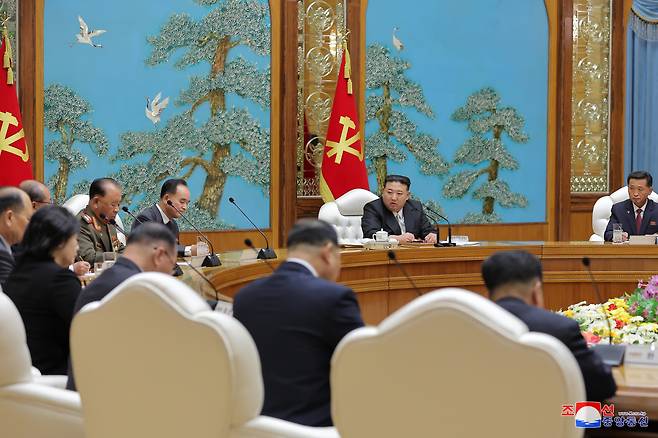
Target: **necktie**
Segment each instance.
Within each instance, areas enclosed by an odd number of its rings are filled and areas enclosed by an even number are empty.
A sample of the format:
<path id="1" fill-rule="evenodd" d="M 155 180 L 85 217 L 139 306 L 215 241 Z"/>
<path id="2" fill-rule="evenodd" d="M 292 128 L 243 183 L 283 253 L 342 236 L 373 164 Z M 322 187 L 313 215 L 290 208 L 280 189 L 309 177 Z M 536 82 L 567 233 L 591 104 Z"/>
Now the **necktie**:
<path id="1" fill-rule="evenodd" d="M 406 232 L 406 229 L 401 210 L 396 215 L 401 231 L 402 235 L 403 234 Z"/>
<path id="2" fill-rule="evenodd" d="M 642 210 L 638 208 L 636 212 L 636 231 L 638 235 L 640 234 L 640 230 L 642 222 Z"/>

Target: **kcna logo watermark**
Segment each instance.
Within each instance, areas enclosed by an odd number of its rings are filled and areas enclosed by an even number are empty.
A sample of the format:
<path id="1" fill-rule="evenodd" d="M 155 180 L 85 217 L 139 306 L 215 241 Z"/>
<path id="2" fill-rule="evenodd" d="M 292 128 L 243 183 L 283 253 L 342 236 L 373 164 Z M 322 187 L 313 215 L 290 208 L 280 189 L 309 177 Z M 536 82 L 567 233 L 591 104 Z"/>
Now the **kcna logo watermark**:
<path id="1" fill-rule="evenodd" d="M 648 427 L 649 421 L 647 414 L 643 411 L 639 412 L 631 411 L 619 412 L 615 415 L 615 409 L 614 404 L 605 404 L 602 406 L 600 402 L 581 401 L 570 405 L 562 405 L 561 416 L 575 416 L 575 428 L 606 428 L 615 426 L 619 428 L 626 427 Z"/>

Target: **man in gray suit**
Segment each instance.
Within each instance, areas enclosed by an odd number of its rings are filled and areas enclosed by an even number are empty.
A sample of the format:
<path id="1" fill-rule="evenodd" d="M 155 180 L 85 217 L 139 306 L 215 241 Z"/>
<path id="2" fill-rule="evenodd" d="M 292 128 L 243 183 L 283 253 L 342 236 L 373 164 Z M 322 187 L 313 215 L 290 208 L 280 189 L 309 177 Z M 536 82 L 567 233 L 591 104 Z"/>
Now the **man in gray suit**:
<path id="1" fill-rule="evenodd" d="M 30 199 L 24 191 L 14 187 L 0 187 L 0 286 L 4 285 L 15 265 L 14 258 L 10 247 L 18 243 L 22 240 L 26 228 L 32 215 L 33 211 Z"/>

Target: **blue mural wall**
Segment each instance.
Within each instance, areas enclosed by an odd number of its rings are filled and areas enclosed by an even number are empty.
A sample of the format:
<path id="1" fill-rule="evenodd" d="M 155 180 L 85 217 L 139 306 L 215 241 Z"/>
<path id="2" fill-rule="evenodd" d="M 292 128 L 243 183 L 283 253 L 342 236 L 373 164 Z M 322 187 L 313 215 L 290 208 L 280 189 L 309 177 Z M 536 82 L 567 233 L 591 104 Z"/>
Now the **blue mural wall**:
<path id="1" fill-rule="evenodd" d="M 200 226 L 208 229 L 229 228 L 250 228 L 249 223 L 227 202 L 230 196 L 236 197 L 260 227 L 269 227 L 270 136 L 270 29 L 269 6 L 267 0 L 138 0 L 46 0 L 44 37 L 45 131 L 45 174 L 53 189 L 58 191 L 60 202 L 75 193 L 86 192 L 89 180 L 101 176 L 115 176 L 124 184 L 127 202 L 136 210 L 158 198 L 161 182 L 168 177 L 187 177 L 195 204 L 190 210 Z M 78 17 L 82 18 L 89 32 L 100 29 L 107 31 L 85 40 Z M 152 101 L 160 93 L 159 103 L 168 98 L 168 104 L 159 114 Z M 69 179 L 57 182 L 57 176 L 62 166 L 66 167 Z M 218 47 L 225 43 L 226 61 L 217 59 Z M 147 98 L 152 117 L 146 116 Z"/>
<path id="2" fill-rule="evenodd" d="M 372 98 L 367 110 L 366 155 L 370 157 L 370 187 L 374 192 L 378 186 L 373 155 L 386 154 L 386 172 L 411 176 L 413 194 L 423 201 L 436 203 L 454 221 L 479 222 L 543 222 L 546 218 L 546 168 L 548 65 L 548 18 L 543 0 L 417 0 L 412 7 L 393 0 L 368 1 L 366 36 L 368 50 L 366 96 L 383 96 L 382 78 L 393 77 L 390 72 L 397 69 L 399 74 L 392 81 L 399 91 L 392 90 L 394 109 L 385 120 L 389 127 L 388 140 L 381 135 L 383 97 Z M 507 124 L 496 144 L 493 132 L 459 119 L 457 110 L 461 108 L 461 115 L 470 114 L 475 105 L 485 107 L 493 102 L 496 114 L 483 122 L 493 124 L 492 117 L 505 119 L 499 123 Z M 500 146 L 500 150 L 487 152 L 508 164 L 497 167 L 497 180 L 487 186 L 487 174 L 475 175 L 475 171 L 487 166 L 488 162 L 477 164 L 472 154 L 479 154 L 478 141 Z M 487 195 L 495 200 L 494 215 L 482 214 Z M 470 152 L 460 148 L 474 136 L 480 139 L 470 143 Z M 508 191 L 506 199 L 494 199 L 501 190 Z M 468 182 L 474 184 L 459 197 L 463 187 Z"/>

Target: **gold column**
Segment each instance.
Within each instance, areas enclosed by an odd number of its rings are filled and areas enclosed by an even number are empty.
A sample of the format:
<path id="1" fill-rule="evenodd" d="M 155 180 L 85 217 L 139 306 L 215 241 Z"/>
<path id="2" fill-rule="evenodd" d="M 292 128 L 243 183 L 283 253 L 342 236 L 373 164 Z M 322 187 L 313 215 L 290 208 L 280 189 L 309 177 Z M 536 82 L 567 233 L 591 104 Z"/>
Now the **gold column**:
<path id="1" fill-rule="evenodd" d="M 611 0 L 573 0 L 573 60 L 572 83 L 572 121 L 571 144 L 571 193 L 583 193 L 609 192 L 609 120 L 611 32 Z"/>

